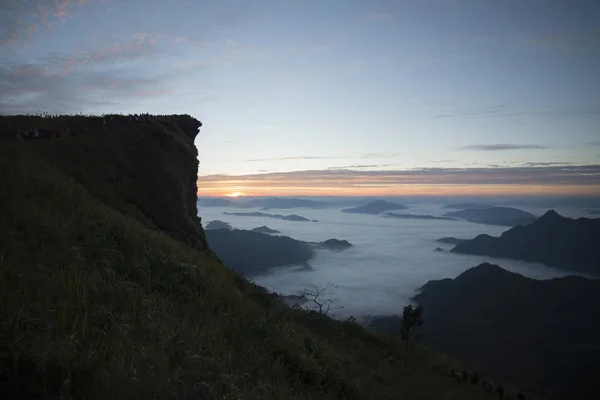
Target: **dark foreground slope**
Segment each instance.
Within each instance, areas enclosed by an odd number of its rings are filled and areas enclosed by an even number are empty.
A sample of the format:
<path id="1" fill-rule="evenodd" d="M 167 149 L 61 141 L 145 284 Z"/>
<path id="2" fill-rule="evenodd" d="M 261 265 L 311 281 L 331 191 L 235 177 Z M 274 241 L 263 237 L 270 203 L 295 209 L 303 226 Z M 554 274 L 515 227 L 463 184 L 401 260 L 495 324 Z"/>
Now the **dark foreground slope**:
<path id="1" fill-rule="evenodd" d="M 487 375 L 510 381 L 554 399 L 589 398 L 583 395 L 597 392 L 597 374 L 600 369 L 600 281 L 572 276 L 542 281 L 530 279 L 507 271 L 495 265 L 482 264 L 465 272 L 456 278 L 429 282 L 414 299 L 425 308 L 424 342 L 439 350 L 447 352 L 465 360 L 469 365 Z"/>
<path id="2" fill-rule="evenodd" d="M 411 376 L 405 379 L 402 367 L 404 355 L 401 344 L 390 338 L 370 334 L 356 324 L 336 322 L 318 315 L 281 307 L 274 297 L 223 266 L 218 260 L 207 255 L 201 230 L 196 238 L 173 239 L 182 227 L 173 225 L 171 233 L 156 228 L 161 217 L 140 209 L 148 203 L 140 198 L 124 199 L 106 183 L 107 194 L 96 187 L 88 177 L 113 171 L 128 175 L 137 151 L 155 144 L 145 143 L 129 148 L 121 157 L 121 135 L 131 134 L 122 130 L 102 134 L 102 140 L 84 135 L 72 142 L 0 142 L 0 399 L 69 399 L 401 399 L 489 399 L 479 388 L 458 384 L 446 376 L 450 367 L 442 357 L 418 347 Z M 152 176 L 156 186 L 140 186 L 144 193 L 152 193 L 167 209 L 157 208 L 168 215 L 183 216 L 186 204 L 163 190 L 166 178 L 196 174 L 192 171 L 174 171 L 175 153 L 160 167 L 165 174 Z M 91 156 L 96 165 L 82 164 L 94 171 L 82 171 L 78 177 L 60 157 L 76 161 L 95 146 L 112 146 L 116 156 L 106 152 L 103 158 Z M 141 129 L 132 133 L 142 141 L 162 141 L 161 137 Z M 114 163 L 131 161 L 118 167 Z M 180 224 L 189 225 L 182 217 Z"/>
<path id="3" fill-rule="evenodd" d="M 584 218 L 574 219 L 563 217 L 551 210 L 528 226 L 518 226 L 503 232 L 500 237 L 494 237 L 487 235 L 480 235 L 473 239 L 459 244 L 453 248 L 452 252 L 467 254 L 474 254 L 495 257 L 502 257 L 526 261 L 539 262 L 558 268 L 600 276 L 600 219 L 592 219 Z"/>

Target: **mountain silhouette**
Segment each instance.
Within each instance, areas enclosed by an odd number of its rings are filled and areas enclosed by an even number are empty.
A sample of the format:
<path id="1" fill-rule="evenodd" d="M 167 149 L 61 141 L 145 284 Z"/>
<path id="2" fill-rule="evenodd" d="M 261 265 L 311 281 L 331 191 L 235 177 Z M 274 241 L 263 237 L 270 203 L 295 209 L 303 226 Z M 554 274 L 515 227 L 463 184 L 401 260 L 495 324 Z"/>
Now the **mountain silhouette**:
<path id="1" fill-rule="evenodd" d="M 259 212 L 224 212 L 225 215 L 239 216 L 260 217 L 264 217 L 292 221 L 306 222 L 310 222 L 311 220 L 301 216 L 294 214 L 289 215 L 271 214 Z M 313 220 L 312 222 L 318 222 Z"/>
<path id="2" fill-rule="evenodd" d="M 377 201 L 370 202 L 364 205 L 352 208 L 344 209 L 343 208 L 342 212 L 351 213 L 374 214 L 379 214 L 386 211 L 397 210 L 403 210 L 408 208 L 401 204 L 386 201 L 382 200 L 375 200 Z"/>
<path id="3" fill-rule="evenodd" d="M 424 308 L 426 322 L 423 326 L 423 339 L 426 344 L 460 358 L 482 373 L 516 383 L 522 387 L 547 396 L 551 399 L 587 398 L 584 394 L 593 392 L 597 386 L 597 373 L 600 362 L 600 281 L 573 276 L 546 280 L 535 280 L 507 271 L 496 265 L 485 263 L 468 270 L 454 279 L 447 279 L 427 282 L 413 299 Z"/>
<path id="4" fill-rule="evenodd" d="M 474 222 L 493 225 L 512 226 L 529 224 L 534 221 L 536 217 L 532 214 L 521 210 L 509 207 L 493 207 L 487 208 L 468 209 L 444 213 L 444 216 L 463 219 Z"/>
<path id="5" fill-rule="evenodd" d="M 494 257 L 501 257 L 533 262 L 538 262 L 561 269 L 600 276 L 600 219 L 594 219 L 584 218 L 574 219 L 563 217 L 551 209 L 528 226 L 517 226 L 506 231 L 499 237 L 494 237 L 487 235 L 480 235 L 473 239 L 457 245 L 451 251 L 457 253 L 482 255 Z"/>
<path id="6" fill-rule="evenodd" d="M 272 229 L 266 226 L 262 226 L 254 228 L 250 231 L 254 232 L 266 234 L 269 234 L 280 233 L 280 231 Z"/>
<path id="7" fill-rule="evenodd" d="M 215 220 L 211 221 L 206 225 L 205 230 L 224 229 L 226 229 L 231 230 L 232 228 L 231 224 L 218 220 Z"/>
<path id="8" fill-rule="evenodd" d="M 433 220 L 456 220 L 456 218 L 447 217 L 443 217 L 427 215 L 418 215 L 414 214 L 398 213 L 389 212 L 383 215 L 386 217 L 401 219 L 410 219 Z"/>

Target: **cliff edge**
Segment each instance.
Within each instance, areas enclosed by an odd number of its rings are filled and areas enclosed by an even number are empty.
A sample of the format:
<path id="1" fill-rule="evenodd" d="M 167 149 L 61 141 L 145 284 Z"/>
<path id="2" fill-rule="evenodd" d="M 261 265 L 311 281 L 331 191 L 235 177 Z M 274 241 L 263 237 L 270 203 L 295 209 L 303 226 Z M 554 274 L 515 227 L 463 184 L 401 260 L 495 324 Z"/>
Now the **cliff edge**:
<path id="1" fill-rule="evenodd" d="M 149 226 L 157 228 L 190 245 L 203 250 L 208 248 L 196 207 L 197 189 L 198 153 L 194 143 L 202 123 L 189 115 L 151 116 L 135 116 L 108 115 L 100 117 L 61 116 L 54 118 L 22 116 L 10 116 L 0 117 L 0 130 L 3 139 L 8 139 L 3 145 L 5 152 L 28 164 L 30 168 L 43 167 L 43 160 L 57 167 L 84 187 L 90 195 L 99 199 L 108 206 L 140 220 Z M 40 131 L 39 138 L 28 139 L 28 131 Z"/>

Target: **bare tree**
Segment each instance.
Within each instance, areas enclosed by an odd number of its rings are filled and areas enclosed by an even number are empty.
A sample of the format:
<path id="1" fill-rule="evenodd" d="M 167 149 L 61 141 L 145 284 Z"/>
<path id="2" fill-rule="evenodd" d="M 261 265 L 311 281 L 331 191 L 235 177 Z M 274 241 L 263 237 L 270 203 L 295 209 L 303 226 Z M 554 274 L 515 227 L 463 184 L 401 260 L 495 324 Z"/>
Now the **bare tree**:
<path id="1" fill-rule="evenodd" d="M 300 298 L 302 299 L 306 309 L 314 311 L 327 316 L 332 311 L 345 308 L 345 306 L 338 304 L 338 299 L 334 297 L 330 297 L 327 292 L 335 286 L 330 282 L 323 286 L 311 285 L 310 287 L 300 292 Z"/>

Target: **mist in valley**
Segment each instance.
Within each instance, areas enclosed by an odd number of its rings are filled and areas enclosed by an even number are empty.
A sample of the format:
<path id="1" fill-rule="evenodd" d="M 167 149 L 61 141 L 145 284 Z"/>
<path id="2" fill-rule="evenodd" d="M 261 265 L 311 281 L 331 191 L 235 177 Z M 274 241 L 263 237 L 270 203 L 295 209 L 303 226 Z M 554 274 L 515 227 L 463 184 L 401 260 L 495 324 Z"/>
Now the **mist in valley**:
<path id="1" fill-rule="evenodd" d="M 454 246 L 435 242 L 438 238 L 447 237 L 470 239 L 480 234 L 498 236 L 510 227 L 481 224 L 460 220 L 421 220 L 388 218 L 381 215 L 372 215 L 345 213 L 341 210 L 351 203 L 364 205 L 365 200 L 339 199 L 322 209 L 298 208 L 282 210 L 278 209 L 245 208 L 244 212 L 261 211 L 276 214 L 297 214 L 317 222 L 300 222 L 261 217 L 227 215 L 223 213 L 238 209 L 230 207 L 199 207 L 199 214 L 205 227 L 213 219 L 230 223 L 234 229 L 252 229 L 264 225 L 281 232 L 277 234 L 304 241 L 318 242 L 333 238 L 347 240 L 353 244 L 352 248 L 340 252 L 318 249 L 313 259 L 309 261 L 310 268 L 292 265 L 274 268 L 265 274 L 250 276 L 253 281 L 271 291 L 286 295 L 296 294 L 312 285 L 324 286 L 331 282 L 333 287 L 328 290 L 327 297 L 336 298 L 339 305 L 345 307 L 334 311 L 333 317 L 341 319 L 353 316 L 365 322 L 369 316 L 398 314 L 417 292 L 419 288 L 430 280 L 456 277 L 466 270 L 486 261 L 496 264 L 507 270 L 535 279 L 547 279 L 574 274 L 540 264 L 481 256 L 463 255 L 448 252 Z M 408 206 L 404 213 L 424 215 L 441 216 L 449 210 L 442 208 L 447 202 L 421 201 L 413 204 L 398 198 L 394 201 Z M 559 207 L 553 208 L 563 216 L 574 218 L 591 215 L 579 208 Z M 549 208 L 520 205 L 518 208 L 538 216 L 542 215 Z M 445 251 L 434 251 L 439 247 Z"/>

